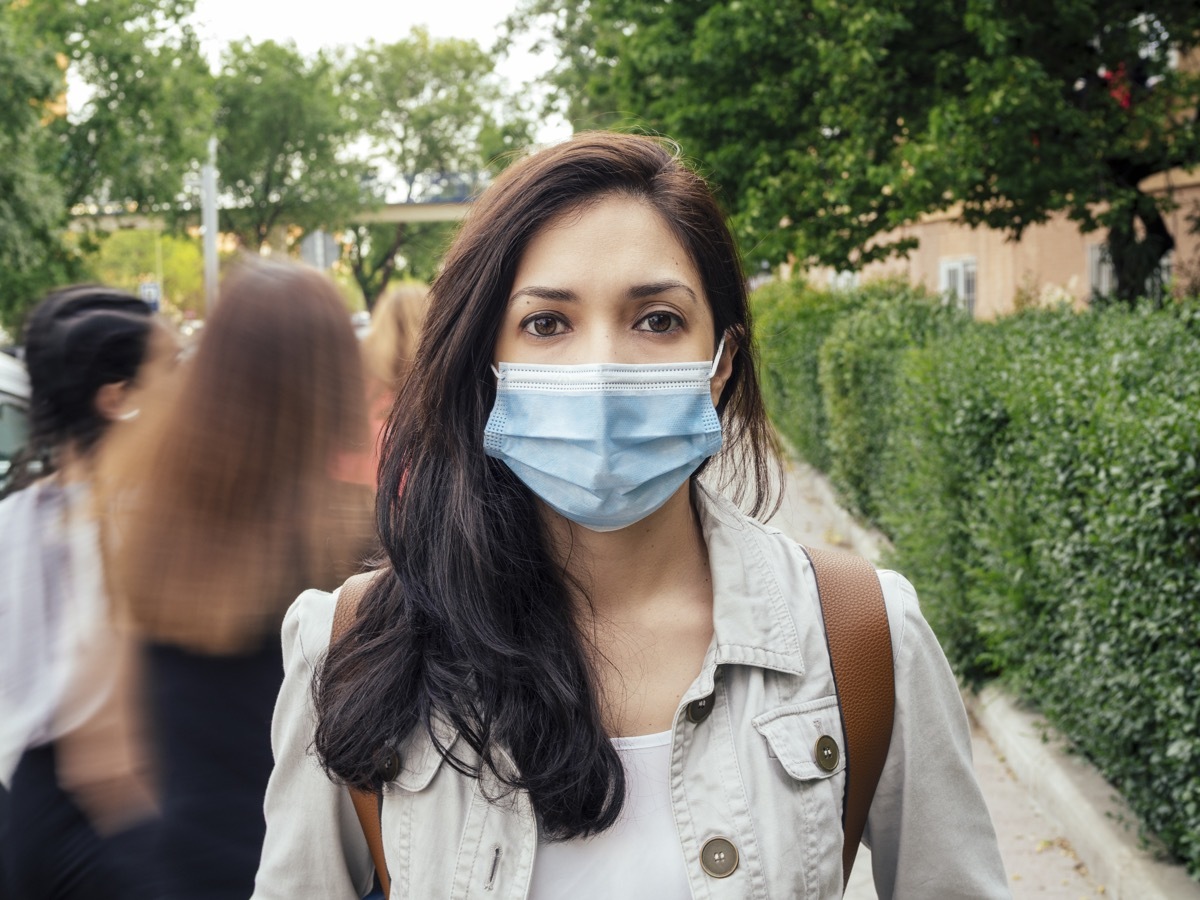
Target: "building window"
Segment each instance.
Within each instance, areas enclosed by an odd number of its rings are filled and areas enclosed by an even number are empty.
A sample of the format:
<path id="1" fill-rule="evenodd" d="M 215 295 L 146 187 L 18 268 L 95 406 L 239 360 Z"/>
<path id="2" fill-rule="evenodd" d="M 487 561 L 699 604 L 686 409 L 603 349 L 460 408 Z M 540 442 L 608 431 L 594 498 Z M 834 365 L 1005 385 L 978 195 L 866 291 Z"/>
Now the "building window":
<path id="1" fill-rule="evenodd" d="M 831 291 L 850 291 L 858 288 L 860 283 L 859 272 L 851 270 L 842 270 L 834 273 L 830 278 L 829 287 Z"/>
<path id="2" fill-rule="evenodd" d="M 1112 294 L 1115 288 L 1115 275 L 1106 245 L 1103 243 L 1089 244 L 1087 250 L 1088 277 L 1089 293 L 1091 297 L 1106 297 Z"/>
<path id="3" fill-rule="evenodd" d="M 951 260 L 941 260 L 939 267 L 939 290 L 948 302 L 953 302 L 961 309 L 973 316 L 975 311 L 976 299 L 977 269 L 975 257 L 967 257 Z"/>

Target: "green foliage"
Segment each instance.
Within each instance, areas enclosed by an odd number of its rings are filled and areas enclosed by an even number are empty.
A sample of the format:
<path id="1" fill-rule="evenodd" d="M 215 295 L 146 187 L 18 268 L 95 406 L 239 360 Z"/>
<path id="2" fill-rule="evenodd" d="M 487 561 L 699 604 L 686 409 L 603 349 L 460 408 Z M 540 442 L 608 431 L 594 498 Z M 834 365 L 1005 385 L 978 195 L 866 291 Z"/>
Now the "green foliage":
<path id="1" fill-rule="evenodd" d="M 530 137 L 531 122 L 502 95 L 494 70 L 495 60 L 472 40 L 431 38 L 424 28 L 415 28 L 408 37 L 389 44 L 367 43 L 346 60 L 342 83 L 344 116 L 356 122 L 372 147 L 372 160 L 381 172 L 394 173 L 394 182 L 405 189 L 401 200 L 467 199 L 486 183 L 491 157 L 525 146 Z"/>
<path id="2" fill-rule="evenodd" d="M 532 123 L 521 108 L 503 95 L 494 73 L 495 60 L 472 40 L 431 38 L 427 31 L 417 27 L 408 37 L 389 44 L 369 43 L 350 54 L 342 65 L 341 87 L 344 117 L 356 123 L 369 146 L 371 163 L 378 172 L 389 175 L 372 185 L 377 200 L 390 192 L 384 186 L 402 187 L 402 201 L 464 200 L 481 190 L 502 156 L 530 142 Z M 423 281 L 432 280 L 436 259 L 430 260 L 431 247 L 440 255 L 454 226 L 444 223 L 355 224 L 348 232 L 349 263 L 370 310 L 394 276 L 403 275 Z"/>
<path id="3" fill-rule="evenodd" d="M 442 257 L 450 242 L 457 227 L 455 222 L 431 222 L 427 223 L 410 223 L 355 225 L 345 231 L 351 273 L 369 311 L 397 275 L 424 283 L 430 283 L 436 274 Z"/>
<path id="4" fill-rule="evenodd" d="M 88 260 L 88 278 L 136 293 L 141 283 L 160 280 L 162 310 L 181 314 L 187 312 L 203 316 L 204 310 L 203 260 L 200 242 L 194 238 L 145 230 L 119 230 L 104 239 L 95 255 Z"/>
<path id="5" fill-rule="evenodd" d="M 95 236 L 69 237 L 64 233 L 70 212 L 82 205 L 120 204 L 123 209 L 156 210 L 178 198 L 184 169 L 197 152 L 210 109 L 207 97 L 208 74 L 194 32 L 186 21 L 193 8 L 192 0 L 107 0 L 103 3 L 56 0 L 21 2 L 0 0 L 0 215 L 0 322 L 17 334 L 24 312 L 51 286 L 82 277 L 85 252 L 95 244 Z M 67 115 L 66 89 L 68 75 L 77 95 L 87 98 Z"/>
<path id="6" fill-rule="evenodd" d="M 714 180 L 723 187 L 742 244 L 772 263 L 793 252 L 800 261 L 845 269 L 912 248 L 913 241 L 894 229 L 932 211 L 958 208 L 966 222 L 1003 229 L 1015 236 L 1062 210 L 1086 229 L 1107 226 L 1119 293 L 1128 302 L 1141 293 L 1173 239 L 1163 215 L 1171 196 L 1145 194 L 1139 186 L 1149 175 L 1200 163 L 1200 68 L 1173 63 L 1200 49 L 1200 6 L 1192 0 L 1050 4 L 1025 0 L 1004 4 L 914 0 L 882 5 L 876 0 L 699 0 L 689 3 L 646 3 L 639 0 L 527 0 L 510 24 L 516 32 L 550 28 L 561 60 L 550 81 L 577 123 L 616 122 L 670 135 L 711 167 Z"/>
<path id="7" fill-rule="evenodd" d="M 62 192 L 40 164 L 46 144 L 41 120 L 62 83 L 52 53 L 37 46 L 28 28 L 4 7 L 0 20 L 0 119 L 5 125 L 0 131 L 0 252 L 0 323 L 19 333 L 20 316 L 29 299 L 58 274 L 56 264 L 61 245 L 58 235 L 64 216 Z"/>
<path id="8" fill-rule="evenodd" d="M 877 520 L 886 484 L 880 475 L 884 456 L 893 430 L 904 411 L 895 404 L 897 371 L 906 351 L 958 333 L 967 321 L 966 315 L 923 289 L 896 282 L 881 282 L 869 287 L 861 309 L 837 321 L 819 351 L 819 381 L 828 421 L 829 475 L 852 509 L 868 519 Z"/>
<path id="9" fill-rule="evenodd" d="M 860 291 L 840 293 L 814 290 L 801 280 L 771 282 L 753 292 L 752 299 L 763 389 L 770 416 L 775 426 L 801 457 L 817 468 L 827 472 L 831 464 L 828 421 L 818 376 L 818 352 L 837 321 L 861 306 L 865 295 Z"/>
<path id="10" fill-rule="evenodd" d="M 1033 310 L 989 323 L 971 321 L 893 284 L 847 308 L 837 296 L 779 284 L 755 294 L 771 414 L 796 445 L 818 438 L 779 418 L 802 408 L 795 398 L 813 391 L 814 367 L 829 415 L 825 451 L 804 451 L 811 461 L 825 458 L 853 503 L 877 519 L 894 544 L 887 563 L 906 573 L 920 589 L 923 608 L 958 673 L 973 684 L 999 675 L 1037 706 L 1120 790 L 1145 825 L 1200 877 L 1200 532 L 1200 300 L 1163 310 L 1115 307 L 1080 315 L 1067 309 Z"/>
<path id="11" fill-rule="evenodd" d="M 970 327 L 954 338 L 905 354 L 900 369 L 897 420 L 881 476 L 880 517 L 895 543 L 893 563 L 921 585 L 922 604 L 959 672 L 973 681 L 1001 674 L 1059 726 L 1123 793 L 1148 827 L 1200 874 L 1200 581 L 1200 379 L 1200 315 L 1194 307 L 1165 313 L 1111 309 L 1102 313 L 1036 312 Z"/>
<path id="12" fill-rule="evenodd" d="M 256 250 L 270 241 L 277 226 L 297 226 L 303 229 L 337 226 L 367 201 L 368 166 L 352 157 L 347 146 L 357 133 L 353 122 L 345 116 L 338 92 L 339 75 L 333 60 L 322 53 L 308 59 L 292 45 L 266 41 L 256 45 L 245 41 L 233 44 L 226 50 L 215 86 L 219 140 L 218 161 L 222 190 L 232 197 L 220 212 L 220 230 L 237 235 L 243 245 Z"/>

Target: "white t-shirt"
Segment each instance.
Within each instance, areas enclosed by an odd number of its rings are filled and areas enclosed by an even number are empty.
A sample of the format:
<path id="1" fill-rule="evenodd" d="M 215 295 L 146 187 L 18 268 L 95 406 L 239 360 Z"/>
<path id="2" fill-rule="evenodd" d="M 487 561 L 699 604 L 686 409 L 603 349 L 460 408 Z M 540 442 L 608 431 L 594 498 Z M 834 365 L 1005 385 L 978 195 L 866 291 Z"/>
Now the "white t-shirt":
<path id="1" fill-rule="evenodd" d="M 597 836 L 539 845 L 535 855 L 530 900 L 613 900 L 692 900 L 672 808 L 669 781 L 671 741 L 670 730 L 657 734 L 611 739 L 623 763 L 626 777 L 626 800 L 616 824 Z"/>

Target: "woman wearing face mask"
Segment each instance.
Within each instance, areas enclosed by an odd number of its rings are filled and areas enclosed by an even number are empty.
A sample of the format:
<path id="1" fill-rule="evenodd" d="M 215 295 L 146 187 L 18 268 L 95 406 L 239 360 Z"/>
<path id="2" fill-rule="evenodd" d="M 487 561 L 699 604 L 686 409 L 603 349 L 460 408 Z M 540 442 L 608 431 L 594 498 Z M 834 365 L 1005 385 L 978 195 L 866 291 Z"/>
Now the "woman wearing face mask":
<path id="1" fill-rule="evenodd" d="M 286 675 L 272 731 L 277 762 L 266 799 L 268 830 L 255 897 L 359 897 L 371 887 L 372 862 L 345 785 L 376 794 L 391 896 L 545 898 L 835 897 L 843 891 L 841 814 L 846 769 L 812 764 L 817 735 L 840 739 L 841 723 L 812 571 L 801 548 L 743 514 L 713 483 L 755 512 L 770 510 L 771 444 L 757 382 L 745 287 L 734 243 L 704 183 L 657 141 L 640 137 L 585 133 L 512 166 L 477 200 L 432 289 L 431 309 L 404 404 L 396 409 L 384 451 L 378 518 L 389 562 L 361 600 L 350 628 L 326 653 L 337 597 L 309 591 L 292 607 L 284 626 Z M 972 773 L 967 725 L 954 680 L 906 581 L 881 572 L 894 652 L 895 711 L 891 745 L 866 828 L 881 897 L 1000 897 L 1009 894 L 989 818 Z"/>

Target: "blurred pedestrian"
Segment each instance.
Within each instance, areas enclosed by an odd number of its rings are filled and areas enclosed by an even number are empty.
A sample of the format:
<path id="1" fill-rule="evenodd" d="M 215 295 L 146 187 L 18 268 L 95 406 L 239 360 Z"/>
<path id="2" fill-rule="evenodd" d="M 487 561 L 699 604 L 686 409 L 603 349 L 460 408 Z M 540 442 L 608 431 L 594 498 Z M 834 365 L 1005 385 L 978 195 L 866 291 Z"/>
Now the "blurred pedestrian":
<path id="1" fill-rule="evenodd" d="M 250 894 L 264 831 L 262 797 L 271 767 L 270 715 L 282 676 L 278 629 L 288 603 L 304 586 L 333 585 L 359 567 L 351 529 L 331 521 L 338 455 L 365 444 L 364 388 L 359 351 L 343 301 L 332 282 L 315 270 L 287 263 L 258 261 L 243 264 L 225 280 L 195 352 L 183 366 L 177 384 L 150 401 L 138 423 L 108 449 L 101 468 L 115 511 L 110 543 L 112 587 L 146 642 L 147 673 L 162 800 L 162 841 L 158 855 L 165 868 L 165 897 L 242 900 Z"/>
<path id="2" fill-rule="evenodd" d="M 351 454 L 345 458 L 340 470 L 344 480 L 350 483 L 370 485 L 374 489 L 382 444 L 387 423 L 396 400 L 400 397 L 414 358 L 428 302 L 428 288 L 424 285 L 409 282 L 389 290 L 375 305 L 368 330 L 361 342 L 370 438 L 370 451 Z"/>
<path id="3" fill-rule="evenodd" d="M 842 896 L 845 738 L 813 570 L 801 547 L 749 517 L 713 487 L 723 482 L 753 510 L 770 511 L 771 442 L 756 373 L 746 290 L 735 243 L 705 183 L 660 141 L 631 135 L 582 134 L 508 167 L 474 204 L 433 285 L 430 317 L 381 464 L 379 521 L 388 558 L 327 654 L 337 598 L 314 590 L 299 597 L 283 625 L 286 669 L 273 729 L 276 763 L 266 798 L 268 828 L 255 898 L 354 898 L 369 890 L 373 872 L 365 833 L 382 822 L 378 871 L 404 897 L 621 898 L 628 900 Z M 993 830 L 972 769 L 967 721 L 955 680 L 906 580 L 879 572 L 892 653 L 870 672 L 878 689 L 896 688 L 891 744 L 866 825 L 880 897 L 994 898 L 1009 894 Z M 359 827 L 347 784 L 365 807 Z"/>
<path id="4" fill-rule="evenodd" d="M 130 634 L 115 617 L 105 587 L 100 538 L 94 503 L 95 460 L 115 429 L 126 428 L 138 415 L 144 392 L 172 366 L 177 346 L 169 333 L 155 321 L 146 302 L 98 285 L 77 285 L 51 294 L 31 312 L 25 334 L 25 353 L 31 384 L 32 436 L 15 492 L 0 504 L 0 780 L 10 787 L 9 820 L 2 848 L 12 898 L 115 898 L 155 896 L 147 866 L 154 807 L 148 761 L 138 723 L 136 656 Z"/>

